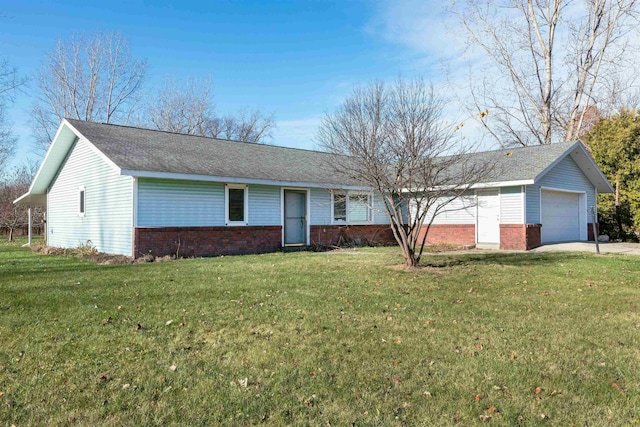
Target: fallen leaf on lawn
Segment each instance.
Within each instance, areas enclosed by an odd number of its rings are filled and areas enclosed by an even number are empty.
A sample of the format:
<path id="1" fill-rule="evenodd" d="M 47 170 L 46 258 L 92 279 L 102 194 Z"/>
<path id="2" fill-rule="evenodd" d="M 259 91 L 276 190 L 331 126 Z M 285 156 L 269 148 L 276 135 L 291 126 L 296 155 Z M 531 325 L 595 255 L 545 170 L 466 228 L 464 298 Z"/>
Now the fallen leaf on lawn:
<path id="1" fill-rule="evenodd" d="M 485 415 L 483 414 L 479 416 L 479 417 L 482 422 L 489 422 L 491 420 L 491 416 L 489 415 Z"/>
<path id="2" fill-rule="evenodd" d="M 4 396 L 5 393 L 4 392 L 0 392 L 0 397 Z"/>
<path id="3" fill-rule="evenodd" d="M 481 397 L 480 395 L 475 395 L 474 399 L 476 402 L 480 401 Z"/>
<path id="4" fill-rule="evenodd" d="M 487 408 L 486 411 L 490 413 L 494 413 L 496 412 L 496 408 L 493 406 L 491 406 Z"/>
<path id="5" fill-rule="evenodd" d="M 172 320 L 168 320 L 165 325 L 167 326 L 171 325 L 173 321 Z"/>
<path id="6" fill-rule="evenodd" d="M 395 376 L 395 377 L 392 378 L 393 383 L 395 384 L 399 384 L 401 381 L 400 377 Z"/>
<path id="7" fill-rule="evenodd" d="M 455 422 L 459 422 L 460 418 L 459 412 L 458 414 L 457 412 L 454 416 L 454 420 Z"/>
<path id="8" fill-rule="evenodd" d="M 175 365 L 171 365 L 169 368 L 170 371 L 175 372 L 177 370 L 177 366 Z"/>
<path id="9" fill-rule="evenodd" d="M 122 306 L 118 306 L 117 309 L 119 311 L 123 310 L 122 309 Z"/>
<path id="10" fill-rule="evenodd" d="M 535 390 L 535 394 L 538 395 L 540 394 L 542 389 L 540 388 L 542 387 L 536 387 Z"/>
<path id="11" fill-rule="evenodd" d="M 621 387 L 615 382 L 612 382 L 612 387 L 613 387 L 622 395 L 624 395 L 625 394 Z"/>
<path id="12" fill-rule="evenodd" d="M 141 330 L 143 328 L 141 324 L 139 322 L 136 326 L 136 330 Z"/>
<path id="13" fill-rule="evenodd" d="M 515 360 L 517 357 L 515 353 L 511 353 L 510 358 L 511 360 Z"/>

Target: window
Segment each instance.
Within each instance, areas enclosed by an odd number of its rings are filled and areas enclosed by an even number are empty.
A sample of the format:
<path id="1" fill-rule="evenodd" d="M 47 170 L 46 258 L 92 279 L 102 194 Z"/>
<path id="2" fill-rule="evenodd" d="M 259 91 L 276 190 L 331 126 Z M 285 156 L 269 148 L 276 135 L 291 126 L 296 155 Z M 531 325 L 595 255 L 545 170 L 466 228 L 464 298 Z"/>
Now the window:
<path id="1" fill-rule="evenodd" d="M 248 190 L 246 185 L 227 184 L 225 187 L 226 225 L 247 225 L 248 221 Z"/>
<path id="2" fill-rule="evenodd" d="M 347 210 L 346 193 L 333 193 L 333 222 L 346 222 L 347 217 L 346 212 L 347 214 Z"/>
<path id="3" fill-rule="evenodd" d="M 334 223 L 358 223 L 371 222 L 372 218 L 371 205 L 372 197 L 371 193 L 353 192 L 343 193 L 345 192 L 332 192 L 333 200 L 332 206 L 333 210 L 333 214 L 332 218 Z"/>
<path id="4" fill-rule="evenodd" d="M 78 192 L 78 215 L 80 216 L 84 216 L 85 214 L 85 207 L 86 203 L 85 188 L 83 187 L 79 187 Z"/>

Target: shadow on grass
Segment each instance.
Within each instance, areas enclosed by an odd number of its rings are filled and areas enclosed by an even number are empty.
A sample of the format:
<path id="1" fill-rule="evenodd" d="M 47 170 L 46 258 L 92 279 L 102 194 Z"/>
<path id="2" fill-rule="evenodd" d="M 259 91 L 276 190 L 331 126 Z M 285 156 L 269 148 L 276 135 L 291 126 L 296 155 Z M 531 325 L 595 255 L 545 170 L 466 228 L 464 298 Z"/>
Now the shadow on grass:
<path id="1" fill-rule="evenodd" d="M 515 266 L 550 265 L 573 260 L 582 259 L 592 255 L 581 253 L 486 253 L 468 254 L 436 254 L 423 256 L 421 262 L 421 266 L 436 268 L 442 268 L 469 265 L 494 265 Z"/>

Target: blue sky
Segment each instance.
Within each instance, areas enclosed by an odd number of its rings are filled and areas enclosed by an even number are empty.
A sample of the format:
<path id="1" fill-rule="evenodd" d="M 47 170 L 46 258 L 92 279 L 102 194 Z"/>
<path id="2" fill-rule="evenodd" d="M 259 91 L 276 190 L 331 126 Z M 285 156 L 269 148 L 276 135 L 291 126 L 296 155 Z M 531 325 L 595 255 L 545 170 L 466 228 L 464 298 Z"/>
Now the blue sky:
<path id="1" fill-rule="evenodd" d="M 349 93 L 355 85 L 377 79 L 390 80 L 401 74 L 405 76 L 421 75 L 438 83 L 442 77 L 441 61 L 452 52 L 452 45 L 443 34 L 443 13 L 440 1 L 401 0 L 393 2 L 371 1 L 124 1 L 94 2 L 21 0 L 0 5 L 0 52 L 0 58 L 6 58 L 25 75 L 34 76 L 45 56 L 59 37 L 66 38 L 76 32 L 118 31 L 129 40 L 132 53 L 136 58 L 147 58 L 149 67 L 146 91 L 165 78 L 212 77 L 214 84 L 215 102 L 220 113 L 232 112 L 242 107 L 259 108 L 266 113 L 273 113 L 277 122 L 273 144 L 314 149 L 313 137 L 319 120 L 325 112 L 331 112 Z M 14 129 L 20 138 L 18 161 L 33 157 L 29 123 L 29 110 L 36 94 L 36 86 L 33 80 L 11 109 Z"/>

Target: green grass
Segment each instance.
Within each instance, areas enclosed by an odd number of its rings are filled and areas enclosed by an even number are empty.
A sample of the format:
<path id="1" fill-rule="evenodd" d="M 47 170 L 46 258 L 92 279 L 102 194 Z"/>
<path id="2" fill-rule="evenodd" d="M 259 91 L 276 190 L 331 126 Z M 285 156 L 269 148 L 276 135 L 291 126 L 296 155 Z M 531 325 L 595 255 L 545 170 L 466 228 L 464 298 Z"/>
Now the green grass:
<path id="1" fill-rule="evenodd" d="M 16 244 L 2 243 L 0 253 L 0 425 L 278 425 L 483 425 L 482 415 L 493 425 L 639 425 L 640 417 L 640 257 L 581 254 L 517 254 L 425 255 L 428 268 L 413 272 L 394 267 L 403 262 L 396 248 L 344 252 L 272 254 L 105 267 L 73 258 L 36 255 Z"/>

